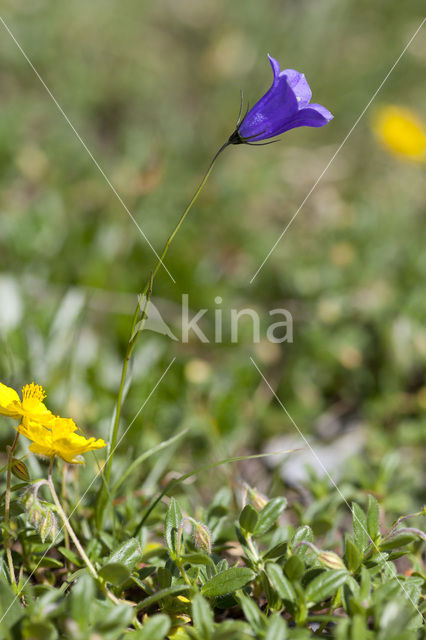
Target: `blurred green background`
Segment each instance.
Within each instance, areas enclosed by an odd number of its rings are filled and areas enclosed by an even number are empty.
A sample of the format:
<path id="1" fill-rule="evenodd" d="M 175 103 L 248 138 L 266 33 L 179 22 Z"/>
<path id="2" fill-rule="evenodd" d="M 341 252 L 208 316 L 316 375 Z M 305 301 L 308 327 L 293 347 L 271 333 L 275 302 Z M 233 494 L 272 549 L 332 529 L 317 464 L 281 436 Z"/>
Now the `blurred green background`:
<path id="1" fill-rule="evenodd" d="M 231 147 L 221 158 L 208 185 L 168 253 L 166 263 L 177 284 L 161 269 L 154 286 L 154 301 L 175 332 L 179 322 L 181 294 L 188 293 L 191 309 L 209 308 L 203 330 L 212 336 L 216 296 L 221 296 L 223 313 L 249 306 L 258 310 L 266 329 L 270 308 L 289 308 L 294 318 L 294 343 L 253 345 L 248 324 L 239 344 L 203 344 L 195 339 L 185 345 L 147 330 L 136 349 L 130 390 L 123 409 L 123 430 L 131 422 L 169 364 L 176 359 L 121 443 L 123 461 L 185 427 L 191 428 L 182 447 L 170 453 L 167 469 L 181 473 L 203 459 L 264 450 L 270 438 L 294 433 L 294 428 L 248 358 L 251 354 L 301 430 L 319 444 L 331 444 L 350 425 L 362 433 L 363 453 L 354 464 L 359 482 L 392 455 L 391 490 L 401 509 L 419 505 L 421 481 L 420 450 L 426 431 L 426 340 L 424 167 L 392 157 L 378 145 L 370 127 L 373 110 L 382 103 L 401 104 L 426 114 L 425 92 L 426 36 L 424 28 L 413 42 L 253 283 L 252 277 L 420 23 L 422 16 L 419 1 L 357 0 L 206 0 L 46 1 L 4 0 L 2 17 L 158 252 L 201 178 L 214 152 L 233 131 L 242 89 L 252 105 L 271 84 L 268 51 L 285 67 L 305 72 L 315 101 L 325 105 L 336 117 L 326 128 L 288 131 L 279 144 L 261 148 Z M 156 258 L 5 29 L 0 24 L 0 286 L 1 324 L 0 380 L 18 388 L 32 379 L 46 387 L 51 409 L 75 419 L 87 432 L 107 438 L 135 301 Z M 140 472 L 146 487 L 166 471 L 164 457 L 161 468 L 153 464 Z M 2 428 L 3 447 L 11 434 Z"/>

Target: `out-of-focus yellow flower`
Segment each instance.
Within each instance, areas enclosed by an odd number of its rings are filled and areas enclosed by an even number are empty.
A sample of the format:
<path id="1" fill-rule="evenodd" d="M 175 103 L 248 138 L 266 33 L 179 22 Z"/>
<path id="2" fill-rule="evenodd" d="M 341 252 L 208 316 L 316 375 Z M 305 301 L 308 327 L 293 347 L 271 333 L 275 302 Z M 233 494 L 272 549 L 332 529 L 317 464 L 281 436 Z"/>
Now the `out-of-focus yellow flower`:
<path id="1" fill-rule="evenodd" d="M 15 390 L 0 383 L 0 414 L 17 419 L 29 419 L 40 424 L 48 424 L 54 417 L 42 401 L 46 396 L 42 387 L 33 383 L 25 385 L 22 390 L 22 402 L 18 394 Z"/>
<path id="2" fill-rule="evenodd" d="M 82 463 L 78 456 L 91 450 L 103 448 L 107 444 L 101 439 L 96 440 L 94 437 L 88 439 L 76 433 L 77 427 L 72 419 L 58 417 L 54 417 L 48 424 L 44 426 L 32 420 L 24 419 L 18 427 L 18 431 L 28 438 L 33 441 L 29 448 L 33 453 L 51 457 L 57 455 L 67 462 L 78 464 Z"/>
<path id="3" fill-rule="evenodd" d="M 393 105 L 387 105 L 378 109 L 373 120 L 373 130 L 378 139 L 388 152 L 407 159 L 421 162 L 426 160 L 426 128 L 424 124 L 415 112 L 405 107 L 401 107 Z"/>

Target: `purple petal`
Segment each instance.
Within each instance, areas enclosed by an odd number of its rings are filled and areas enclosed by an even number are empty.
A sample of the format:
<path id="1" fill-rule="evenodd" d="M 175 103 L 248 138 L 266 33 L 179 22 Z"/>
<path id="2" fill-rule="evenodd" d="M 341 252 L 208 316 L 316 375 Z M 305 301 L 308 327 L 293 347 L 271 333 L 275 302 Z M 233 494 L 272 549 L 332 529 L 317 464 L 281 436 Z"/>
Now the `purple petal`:
<path id="1" fill-rule="evenodd" d="M 294 93 L 290 87 L 286 76 L 281 76 L 279 64 L 275 59 L 269 56 L 270 61 L 274 75 L 274 80 L 272 85 L 265 95 L 250 109 L 239 128 L 239 133 L 242 138 L 254 140 L 263 140 L 275 136 L 277 131 L 281 128 L 284 122 L 293 117 L 298 112 L 299 104 Z"/>
<path id="2" fill-rule="evenodd" d="M 326 108 L 321 105 L 313 103 L 308 107 L 301 109 L 298 113 L 294 115 L 285 122 L 283 122 L 281 127 L 275 131 L 274 135 L 279 135 L 291 129 L 303 126 L 317 127 L 321 127 L 327 124 L 333 117 L 331 113 Z"/>
<path id="3" fill-rule="evenodd" d="M 300 110 L 292 120 L 293 126 L 303 126 L 320 127 L 326 125 L 329 121 L 333 119 L 333 115 L 323 106 L 319 104 L 313 103 L 307 107 Z"/>
<path id="4" fill-rule="evenodd" d="M 309 103 L 312 97 L 312 93 L 304 74 L 291 69 L 287 69 L 280 72 L 280 76 L 286 76 L 289 84 L 295 95 L 299 105 L 299 109 L 306 107 Z"/>
<path id="5" fill-rule="evenodd" d="M 274 83 L 279 78 L 280 74 L 280 66 L 277 60 L 268 54 L 268 58 L 270 62 L 273 71 L 274 77 Z"/>
<path id="6" fill-rule="evenodd" d="M 280 70 L 280 66 L 277 60 L 268 55 L 274 76 L 272 85 L 262 98 L 249 110 L 236 132 L 236 143 L 267 140 L 293 128 L 304 126 L 320 127 L 328 123 L 334 117 L 326 108 L 318 104 L 309 104 L 312 94 L 309 86 L 304 75 L 292 69 Z"/>

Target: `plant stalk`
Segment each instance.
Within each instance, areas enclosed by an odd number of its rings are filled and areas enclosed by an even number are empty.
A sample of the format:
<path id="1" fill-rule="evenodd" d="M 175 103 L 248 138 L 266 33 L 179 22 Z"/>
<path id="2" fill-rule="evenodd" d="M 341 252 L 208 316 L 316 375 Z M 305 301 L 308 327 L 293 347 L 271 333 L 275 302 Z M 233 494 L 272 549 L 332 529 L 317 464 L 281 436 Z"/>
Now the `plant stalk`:
<path id="1" fill-rule="evenodd" d="M 105 486 L 101 487 L 99 495 L 99 504 L 102 505 L 105 501 L 105 494 L 109 491 L 112 463 L 113 457 L 117 442 L 124 391 L 127 374 L 128 366 L 132 353 L 138 337 L 142 330 L 147 310 L 149 303 L 149 299 L 154 279 L 160 267 L 163 263 L 164 259 L 173 240 L 179 230 L 192 207 L 198 198 L 210 175 L 219 156 L 231 142 L 227 141 L 217 152 L 213 158 L 199 186 L 168 238 L 147 282 L 142 290 L 132 321 L 130 336 L 123 363 L 121 376 L 115 411 L 115 417 L 112 430 L 109 449 L 109 454 L 105 466 Z M 103 512 L 102 508 L 98 518 L 98 526 L 102 527 Z M 141 303 L 146 295 L 144 308 L 141 312 Z M 138 328 L 138 323 L 140 316 L 141 320 Z"/>
<path id="2" fill-rule="evenodd" d="M 99 576 L 95 568 L 86 553 L 77 536 L 74 531 L 57 495 L 52 478 L 52 472 L 54 460 L 54 456 L 52 456 L 50 462 L 47 485 L 48 484 L 53 499 L 58 512 L 68 533 L 80 555 L 87 567 L 90 574 L 101 587 L 104 592 L 107 596 L 114 604 L 118 604 L 120 601 L 110 592 L 106 588 Z"/>
<path id="3" fill-rule="evenodd" d="M 14 587 L 17 587 L 16 579 L 10 545 L 9 531 L 8 531 L 10 523 L 10 500 L 11 478 L 11 472 L 13 464 L 13 457 L 20 434 L 17 431 L 12 445 L 8 449 L 7 474 L 5 500 L 5 521 L 4 542 L 6 553 L 10 576 L 11 582 Z"/>

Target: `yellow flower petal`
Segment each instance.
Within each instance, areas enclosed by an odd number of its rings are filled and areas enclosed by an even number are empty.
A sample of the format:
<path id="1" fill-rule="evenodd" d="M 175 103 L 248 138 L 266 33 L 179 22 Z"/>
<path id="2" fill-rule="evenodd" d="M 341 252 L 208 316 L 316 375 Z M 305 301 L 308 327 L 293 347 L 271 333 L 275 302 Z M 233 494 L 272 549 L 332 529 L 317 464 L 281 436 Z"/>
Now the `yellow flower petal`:
<path id="1" fill-rule="evenodd" d="M 54 417 L 42 401 L 45 397 L 45 393 L 41 386 L 33 383 L 24 386 L 22 390 L 22 402 L 15 390 L 0 383 L 0 414 L 19 419 L 27 418 L 46 424 Z"/>
<path id="2" fill-rule="evenodd" d="M 377 110 L 373 125 L 374 132 L 387 151 L 395 155 L 416 161 L 422 161 L 426 160 L 426 128 L 415 112 L 407 108 L 400 107 L 393 105 L 387 105 Z"/>
<path id="3" fill-rule="evenodd" d="M 47 456 L 57 455 L 69 463 L 81 464 L 82 461 L 78 459 L 78 456 L 91 450 L 99 449 L 105 447 L 106 443 L 101 439 L 96 440 L 94 437 L 88 439 L 76 433 L 77 427 L 73 420 L 59 417 L 53 417 L 53 419 L 45 426 L 28 419 L 23 419 L 17 430 L 34 442 L 29 449 L 34 453 Z"/>
<path id="4" fill-rule="evenodd" d="M 42 387 L 33 383 L 23 386 L 22 393 L 23 398 L 22 400 L 21 407 L 22 415 L 31 419 L 46 423 L 52 419 L 53 419 L 53 415 L 42 402 L 46 395 Z"/>
<path id="5" fill-rule="evenodd" d="M 51 457 L 55 455 L 55 450 L 51 447 L 36 443 L 32 443 L 29 448 L 30 451 L 36 454 Z"/>
<path id="6" fill-rule="evenodd" d="M 2 414 L 10 417 L 19 418 L 21 414 L 20 413 L 21 402 L 19 397 L 16 391 L 0 382 L 0 414 Z"/>

